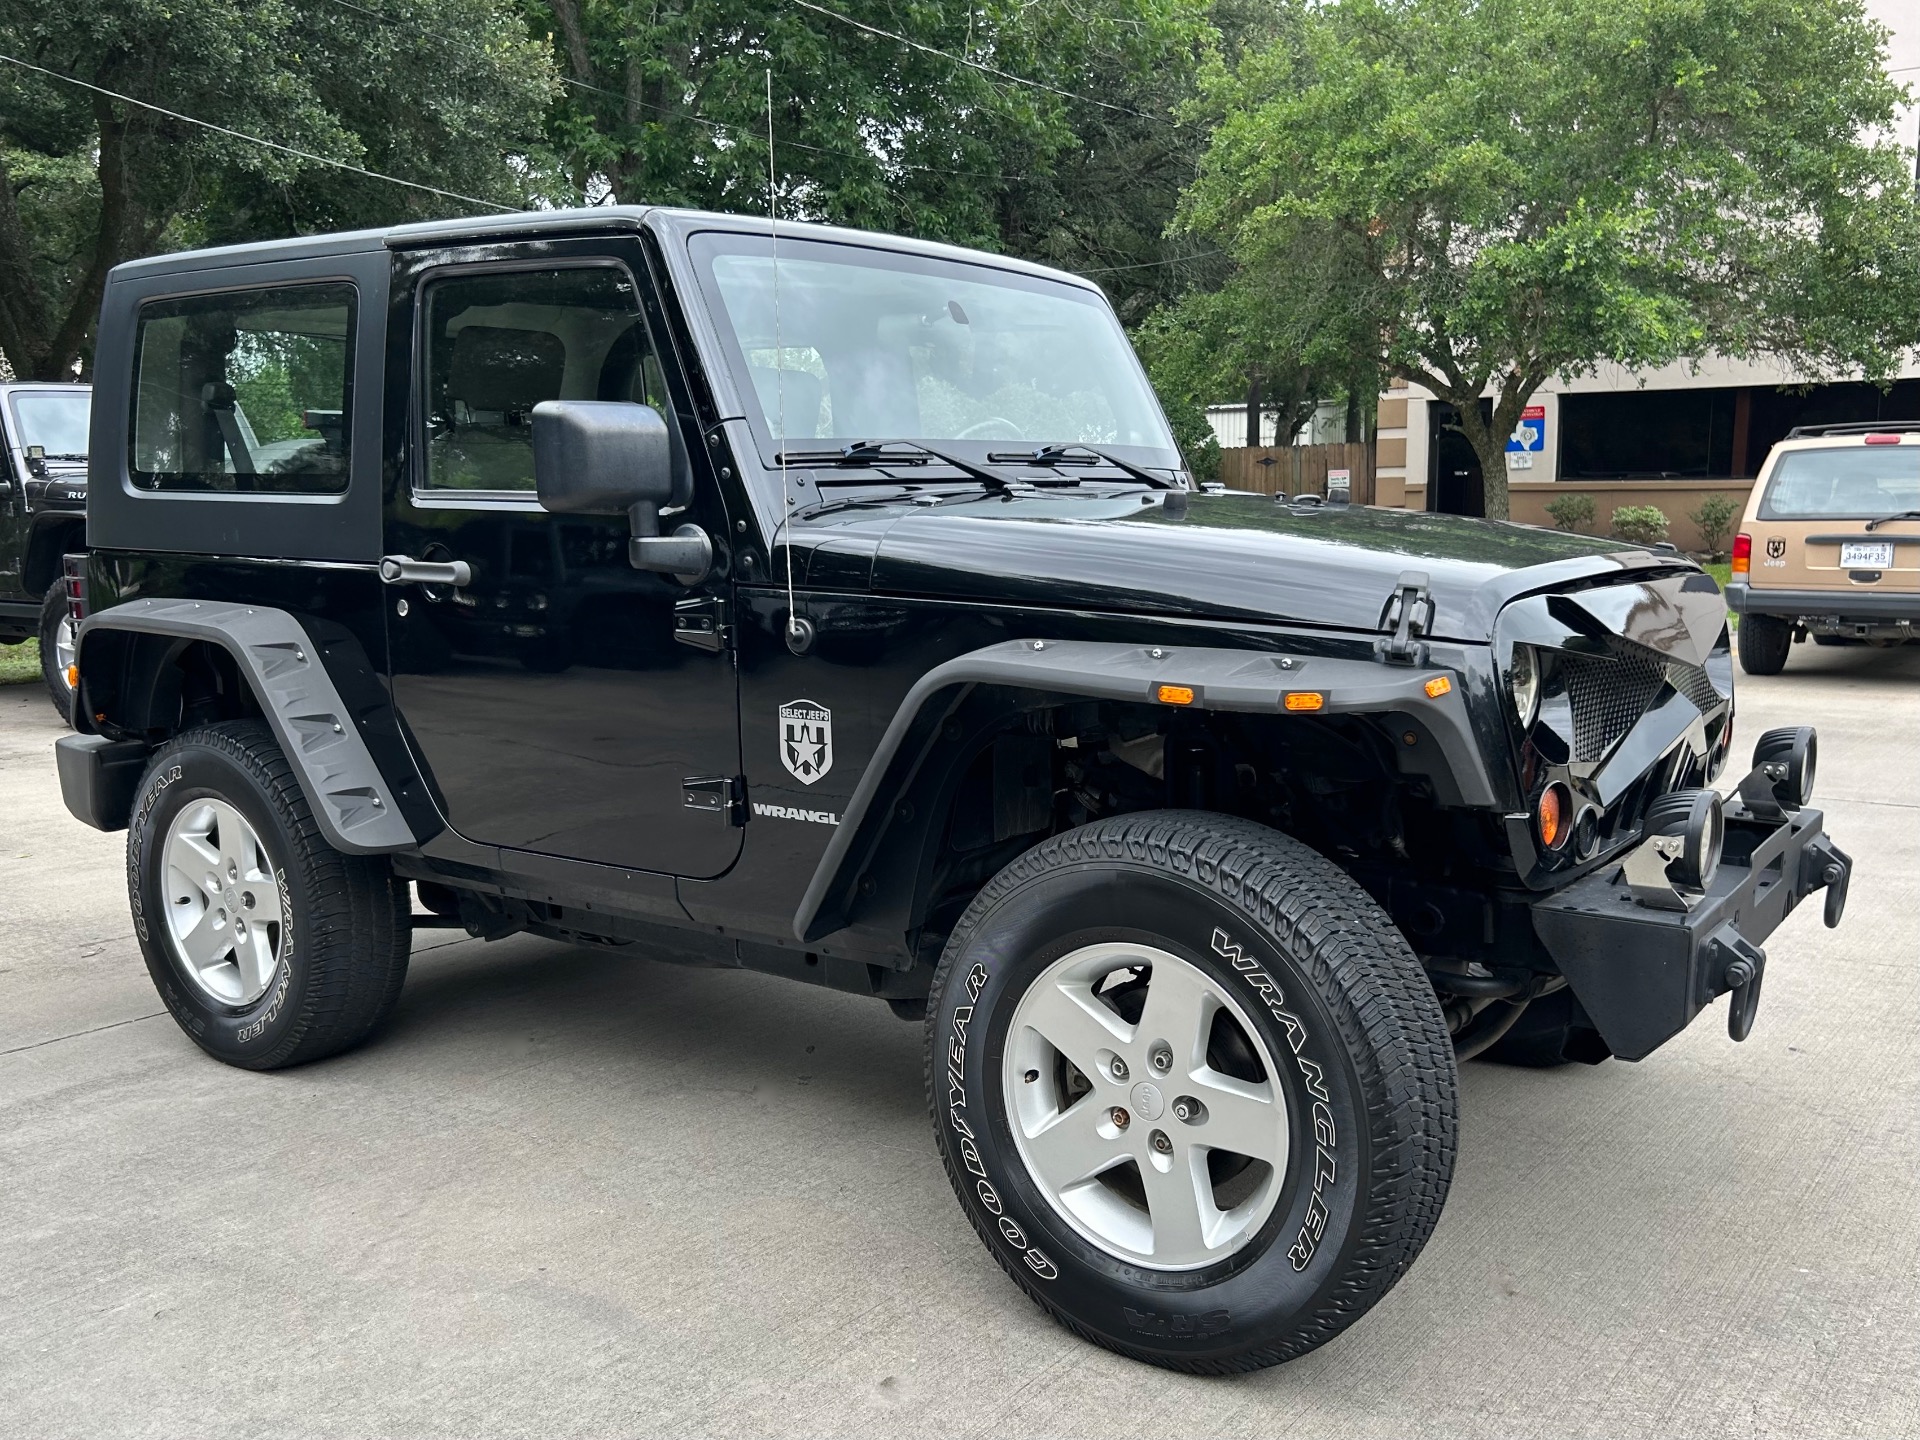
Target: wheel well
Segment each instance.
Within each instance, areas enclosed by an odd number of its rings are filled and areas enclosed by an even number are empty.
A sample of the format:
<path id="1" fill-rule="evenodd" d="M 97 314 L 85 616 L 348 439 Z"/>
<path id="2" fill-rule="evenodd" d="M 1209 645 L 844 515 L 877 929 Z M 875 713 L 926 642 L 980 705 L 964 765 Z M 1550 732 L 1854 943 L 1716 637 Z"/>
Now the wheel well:
<path id="1" fill-rule="evenodd" d="M 1378 898 L 1428 954 L 1482 955 L 1495 925 L 1486 892 L 1505 855 L 1500 836 L 1482 812 L 1447 807 L 1427 776 L 1403 771 L 1397 750 L 1412 743 L 1398 718 L 1350 713 L 1323 717 L 1175 709 L 1157 705 L 1033 696 L 982 686 L 947 714 L 926 760 L 892 801 L 886 830 L 849 888 L 847 920 L 907 937 L 920 955 L 935 954 L 975 894 L 1009 861 L 1047 836 L 1117 814 L 1158 809 L 1210 811 L 1252 819 L 1301 840 L 1346 870 Z"/>
<path id="2" fill-rule="evenodd" d="M 84 521 L 76 519 L 38 526 L 31 535 L 23 576 L 23 584 L 27 594 L 42 595 L 60 576 L 63 554 L 84 550 L 85 540 Z"/>
<path id="3" fill-rule="evenodd" d="M 81 656 L 83 692 L 92 729 L 116 739 L 137 739 L 153 744 L 191 726 L 262 716 L 262 706 L 228 649 L 212 641 L 103 629 L 89 632 Z"/>

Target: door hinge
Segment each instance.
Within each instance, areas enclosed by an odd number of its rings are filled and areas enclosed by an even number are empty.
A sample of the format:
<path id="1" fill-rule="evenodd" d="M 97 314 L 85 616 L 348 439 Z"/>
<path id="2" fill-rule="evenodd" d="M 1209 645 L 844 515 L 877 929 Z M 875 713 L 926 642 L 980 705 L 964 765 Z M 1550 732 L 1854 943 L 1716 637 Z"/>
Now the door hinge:
<path id="1" fill-rule="evenodd" d="M 1420 638 L 1430 632 L 1434 616 L 1434 604 L 1430 593 L 1428 573 L 1407 571 L 1399 576 L 1395 593 L 1389 601 L 1380 628 L 1393 632 L 1387 637 L 1374 643 L 1375 654 L 1388 663 L 1411 665 L 1427 664 L 1428 647 Z"/>
<path id="2" fill-rule="evenodd" d="M 743 827 L 747 818 L 746 784 L 743 776 L 725 777 L 687 777 L 682 783 L 684 808 L 710 812 L 722 816 L 731 827 Z"/>
<path id="3" fill-rule="evenodd" d="M 733 638 L 728 602 L 719 596 L 701 595 L 680 600 L 675 603 L 673 634 L 677 642 L 708 653 L 719 653 L 731 647 Z"/>

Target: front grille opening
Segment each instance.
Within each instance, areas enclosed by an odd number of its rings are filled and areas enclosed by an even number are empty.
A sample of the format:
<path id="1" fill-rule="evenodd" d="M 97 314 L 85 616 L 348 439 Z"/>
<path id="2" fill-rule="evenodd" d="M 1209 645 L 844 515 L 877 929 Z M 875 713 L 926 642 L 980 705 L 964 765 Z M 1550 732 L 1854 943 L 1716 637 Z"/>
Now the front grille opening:
<path id="1" fill-rule="evenodd" d="M 1558 663 L 1573 719 L 1572 758 L 1576 763 L 1600 761 L 1658 699 L 1668 685 L 1707 714 L 1723 702 L 1703 667 L 1660 657 L 1627 642 L 1612 642 L 1606 655 L 1562 653 Z"/>

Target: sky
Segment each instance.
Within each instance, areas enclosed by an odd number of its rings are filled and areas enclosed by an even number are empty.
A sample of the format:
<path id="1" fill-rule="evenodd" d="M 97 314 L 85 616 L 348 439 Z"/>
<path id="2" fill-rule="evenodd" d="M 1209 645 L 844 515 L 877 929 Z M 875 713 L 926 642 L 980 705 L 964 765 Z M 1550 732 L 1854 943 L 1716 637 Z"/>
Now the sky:
<path id="1" fill-rule="evenodd" d="M 1869 14 L 1892 32 L 1889 48 L 1888 65 L 1894 79 L 1905 84 L 1920 97 L 1920 4 L 1913 0 L 1866 0 L 1865 8 Z M 1920 125 L 1920 106 L 1909 105 L 1904 111 L 1897 128 L 1899 139 L 1910 147 L 1916 145 L 1916 132 Z"/>

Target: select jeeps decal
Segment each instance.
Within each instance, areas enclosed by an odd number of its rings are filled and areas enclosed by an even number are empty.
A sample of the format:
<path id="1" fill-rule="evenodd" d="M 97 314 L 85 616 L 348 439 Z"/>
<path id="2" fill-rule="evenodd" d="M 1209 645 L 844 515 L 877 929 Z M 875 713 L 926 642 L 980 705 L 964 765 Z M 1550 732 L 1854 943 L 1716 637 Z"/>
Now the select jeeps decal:
<path id="1" fill-rule="evenodd" d="M 1771 566 L 1783 566 L 1787 547 L 1787 541 L 1782 537 L 1772 537 L 1767 540 L 1765 548 L 1766 556 L 1766 563 Z"/>
<path id="2" fill-rule="evenodd" d="M 780 757 L 785 769 L 804 785 L 813 785 L 832 769 L 833 757 L 831 711 L 805 698 L 781 704 L 778 713 L 780 736 Z"/>
<path id="3" fill-rule="evenodd" d="M 839 824 L 839 817 L 835 812 L 818 811 L 762 802 L 753 802 L 751 807 L 754 815 L 764 817 L 807 822 L 835 826 Z"/>
<path id="4" fill-rule="evenodd" d="M 1312 1100 L 1311 1115 L 1315 1140 L 1315 1160 L 1311 1199 L 1297 1238 L 1287 1253 L 1294 1270 L 1305 1270 L 1316 1250 L 1329 1214 L 1324 1197 L 1331 1192 L 1336 1178 L 1335 1150 L 1337 1135 L 1321 1067 L 1300 1053 L 1308 1037 L 1302 1020 L 1286 1008 L 1282 989 L 1220 928 L 1212 932 L 1211 948 L 1238 971 L 1285 1030 L 1290 1047 Z"/>
<path id="5" fill-rule="evenodd" d="M 1004 1203 L 988 1178 L 974 1132 L 965 1118 L 966 1098 L 963 1079 L 969 1027 L 973 1012 L 973 1004 L 955 1007 L 947 1049 L 950 1123 L 958 1138 L 957 1151 L 965 1168 L 976 1178 L 976 1191 L 981 1204 L 996 1220 L 1000 1237 L 1018 1254 L 1037 1277 L 1047 1281 L 1058 1277 L 1057 1266 L 1037 1247 L 1030 1243 L 1021 1226 L 1005 1213 Z M 976 1000 L 988 977 L 984 965 L 976 961 L 966 978 L 965 987 L 969 1001 Z"/>

